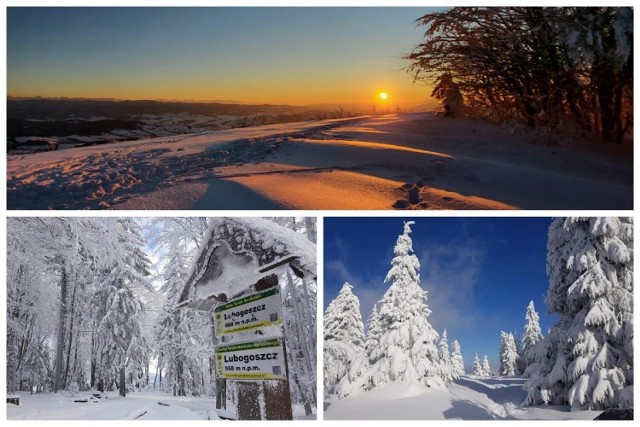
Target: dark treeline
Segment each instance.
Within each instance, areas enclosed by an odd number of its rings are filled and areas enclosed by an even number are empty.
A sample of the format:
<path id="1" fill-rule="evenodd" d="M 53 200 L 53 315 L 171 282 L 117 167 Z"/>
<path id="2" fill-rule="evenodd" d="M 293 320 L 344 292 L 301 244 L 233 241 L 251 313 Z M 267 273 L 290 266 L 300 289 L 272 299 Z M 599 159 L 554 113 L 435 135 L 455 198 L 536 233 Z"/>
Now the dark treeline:
<path id="1" fill-rule="evenodd" d="M 604 140 L 620 143 L 632 126 L 633 96 L 633 12 L 631 8 L 600 7 L 540 8 L 514 7 L 489 8 L 481 7 L 456 7 L 444 12 L 430 13 L 418 19 L 418 24 L 426 27 L 425 40 L 405 57 L 412 62 L 407 69 L 419 80 L 424 80 L 436 87 L 432 95 L 452 108 L 499 120 L 516 118 L 532 126 L 541 126 L 556 129 L 576 129 L 599 136 Z"/>

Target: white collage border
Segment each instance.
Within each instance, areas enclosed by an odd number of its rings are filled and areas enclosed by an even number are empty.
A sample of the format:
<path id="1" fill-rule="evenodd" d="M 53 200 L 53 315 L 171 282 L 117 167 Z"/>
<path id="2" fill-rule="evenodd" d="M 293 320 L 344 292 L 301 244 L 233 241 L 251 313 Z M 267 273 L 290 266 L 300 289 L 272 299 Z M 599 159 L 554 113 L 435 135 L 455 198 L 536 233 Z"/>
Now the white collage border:
<path id="1" fill-rule="evenodd" d="M 6 210 L 6 149 L 2 148 L 0 164 L 0 234 L 0 286 L 2 290 L 0 305 L 2 312 L 6 314 L 7 217 L 34 216 L 51 217 L 59 216 L 76 217 L 122 217 L 203 216 L 218 217 L 317 216 L 318 284 L 317 306 L 318 342 L 317 421 L 273 421 L 268 425 L 295 425 L 317 423 L 338 426 L 348 422 L 351 427 L 363 427 L 373 425 L 387 425 L 390 421 L 323 421 L 322 356 L 323 352 L 322 325 L 324 301 L 324 259 L 324 217 L 542 217 L 565 216 L 636 216 L 636 209 L 621 211 L 590 210 L 586 211 L 567 210 L 501 211 L 403 211 L 285 210 L 251 211 L 234 210 L 198 211 L 37 211 Z M 4 77 L 0 82 L 1 97 L 7 99 L 7 39 L 7 7 L 49 7 L 58 6 L 81 7 L 163 7 L 167 6 L 192 7 L 227 7 L 231 6 L 252 7 L 398 7 L 473 6 L 510 6 L 516 4 L 526 6 L 602 6 L 604 2 L 589 0 L 565 0 L 558 5 L 549 1 L 529 0 L 506 1 L 502 0 L 483 1 L 455 0 L 448 1 L 410 0 L 342 0 L 309 1 L 273 0 L 183 0 L 84 0 L 2 0 L 0 11 L 0 44 L 2 51 L 0 59 Z M 41 426 L 66 426 L 107 425 L 111 421 L 6 421 L 8 425 Z M 461 423 L 492 427 L 498 420 L 489 421 L 431 420 L 402 420 L 403 425 L 424 425 L 425 421 L 431 425 L 453 427 Z M 2 365 L 0 372 L 0 387 L 6 395 L 6 315 L 0 315 L 0 327 L 4 333 L 0 343 L 0 358 Z M 6 101 L 0 104 L 0 130 L 6 142 Z M 634 201 L 639 197 L 638 159 L 637 155 L 634 159 Z M 634 1 L 618 1 L 615 6 L 634 6 Z M 241 421 L 242 425 L 263 425 L 263 421 Z M 117 421 L 119 425 L 139 425 L 139 421 Z M 154 421 L 154 425 L 174 425 L 176 421 Z M 638 47 L 637 42 L 634 46 L 634 68 L 638 62 Z M 0 422 L 6 420 L 6 405 L 0 411 Z M 554 427 L 559 425 L 559 421 L 544 421 L 544 425 Z M 634 83 L 634 93 L 637 93 L 638 84 L 637 79 Z M 636 352 L 633 360 L 636 366 L 639 358 Z M 634 128 L 634 142 L 639 134 Z M 637 104 L 633 109 L 636 117 L 638 110 Z M 635 405 L 640 398 L 636 394 Z M 581 421 L 569 421 L 576 424 Z M 634 303 L 638 302 L 635 294 Z"/>

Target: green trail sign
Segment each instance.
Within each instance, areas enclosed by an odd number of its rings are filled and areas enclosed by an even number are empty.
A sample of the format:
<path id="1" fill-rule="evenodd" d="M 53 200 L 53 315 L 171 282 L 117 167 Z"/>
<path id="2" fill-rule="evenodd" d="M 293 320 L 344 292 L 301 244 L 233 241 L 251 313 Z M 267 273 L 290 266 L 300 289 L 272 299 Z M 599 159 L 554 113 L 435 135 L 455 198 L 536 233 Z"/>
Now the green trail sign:
<path id="1" fill-rule="evenodd" d="M 234 333 L 247 331 L 262 327 L 283 324 L 282 306 L 279 288 L 274 288 L 269 290 L 242 297 L 219 306 L 214 310 L 214 323 L 216 335 L 220 337 Z"/>
<path id="2" fill-rule="evenodd" d="M 281 339 L 273 339 L 265 341 L 246 343 L 217 347 L 215 356 L 216 362 L 216 373 L 219 378 L 241 380 L 286 380 L 286 374 L 283 345 Z"/>

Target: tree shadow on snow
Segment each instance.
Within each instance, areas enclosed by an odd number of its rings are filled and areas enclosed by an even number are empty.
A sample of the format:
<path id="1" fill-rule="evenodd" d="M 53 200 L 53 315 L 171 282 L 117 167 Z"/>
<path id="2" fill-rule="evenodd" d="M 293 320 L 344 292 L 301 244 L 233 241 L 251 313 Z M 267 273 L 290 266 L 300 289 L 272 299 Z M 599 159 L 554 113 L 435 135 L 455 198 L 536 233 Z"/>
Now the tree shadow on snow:
<path id="1" fill-rule="evenodd" d="M 518 407 L 523 402 L 526 397 L 526 392 L 522 387 L 522 382 L 516 382 L 513 384 L 506 384 L 504 381 L 494 380 L 496 384 L 505 386 L 496 388 L 490 387 L 485 383 L 493 380 L 481 380 L 484 382 L 479 382 L 463 378 L 459 378 L 455 383 L 468 388 L 479 393 L 485 394 L 489 399 L 497 403 L 503 404 L 506 403 L 512 403 Z"/>
<path id="2" fill-rule="evenodd" d="M 499 419 L 496 415 L 477 405 L 467 400 L 452 400 L 452 407 L 443 412 L 445 419 L 479 420 L 488 420 Z"/>

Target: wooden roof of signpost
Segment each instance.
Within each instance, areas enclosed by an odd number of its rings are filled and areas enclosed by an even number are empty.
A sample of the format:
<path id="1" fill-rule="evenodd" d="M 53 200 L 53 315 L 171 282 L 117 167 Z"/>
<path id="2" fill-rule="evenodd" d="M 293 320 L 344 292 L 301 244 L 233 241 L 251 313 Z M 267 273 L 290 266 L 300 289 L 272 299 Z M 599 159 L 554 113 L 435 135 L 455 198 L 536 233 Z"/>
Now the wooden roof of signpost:
<path id="1" fill-rule="evenodd" d="M 278 268 L 287 265 L 291 268 L 295 275 L 302 278 L 316 279 L 316 246 L 303 235 L 266 219 L 256 218 L 223 218 L 213 222 L 195 264 L 178 300 L 177 307 L 187 306 L 209 311 L 216 303 L 226 301 L 238 295 L 228 295 L 229 290 L 224 288 L 224 284 L 216 284 L 215 280 L 225 268 L 223 254 L 230 252 L 237 257 L 251 257 L 253 264 L 257 266 L 256 279 L 264 279 L 276 272 Z M 207 288 L 203 298 L 202 292 L 195 291 Z M 247 289 L 255 283 L 247 283 Z"/>

